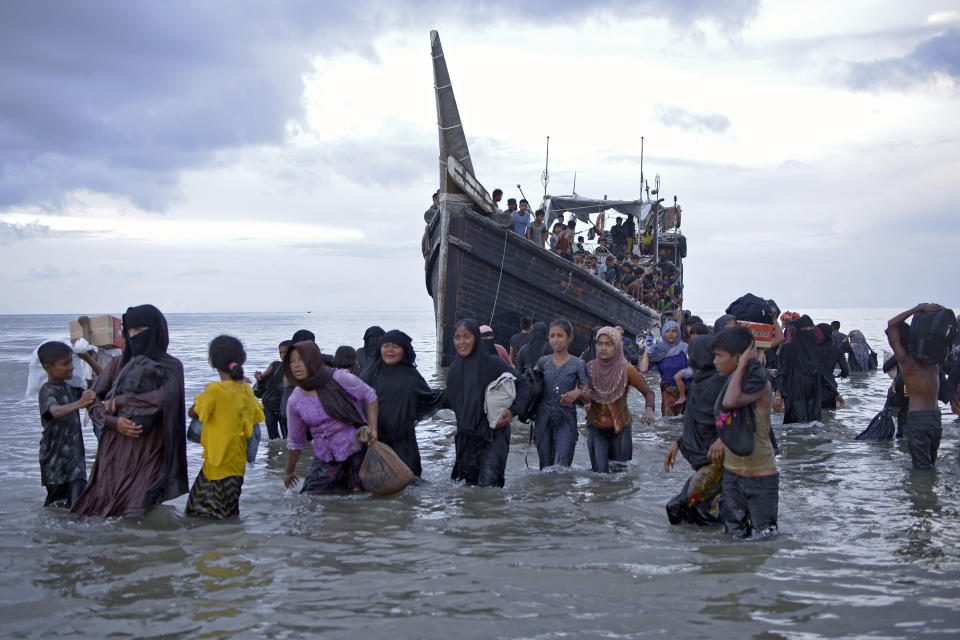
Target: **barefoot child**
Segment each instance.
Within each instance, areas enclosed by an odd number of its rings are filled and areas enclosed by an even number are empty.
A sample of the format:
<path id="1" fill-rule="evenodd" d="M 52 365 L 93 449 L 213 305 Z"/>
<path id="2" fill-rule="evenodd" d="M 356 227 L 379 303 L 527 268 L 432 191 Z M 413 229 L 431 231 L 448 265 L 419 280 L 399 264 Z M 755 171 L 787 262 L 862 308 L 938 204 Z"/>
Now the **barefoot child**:
<path id="1" fill-rule="evenodd" d="M 88 389 L 82 391 L 65 383 L 73 377 L 73 350 L 64 343 L 51 341 L 40 346 L 37 355 L 49 379 L 39 389 L 39 408 L 43 430 L 39 451 L 39 459 L 41 470 L 41 481 L 47 490 L 45 506 L 52 505 L 70 508 L 86 487 L 87 482 L 84 449 L 79 410 L 89 406 L 95 398 L 94 392 Z"/>
<path id="2" fill-rule="evenodd" d="M 191 489 L 185 511 L 187 515 L 219 519 L 239 515 L 239 502 L 247 458 L 247 439 L 253 435 L 254 424 L 264 419 L 264 413 L 251 388 L 244 380 L 243 364 L 247 357 L 240 341 L 231 336 L 220 335 L 209 344 L 209 362 L 219 375 L 221 381 L 208 384 L 204 392 L 196 397 L 188 415 L 202 421 L 201 443 L 204 449 L 204 463 Z"/>
<path id="3" fill-rule="evenodd" d="M 714 363 L 719 375 L 729 378 L 720 393 L 722 400 L 722 411 L 753 409 L 755 425 L 753 453 L 746 456 L 735 455 L 728 447 L 724 446 L 721 515 L 725 530 L 736 538 L 766 537 L 777 533 L 779 475 L 774 457 L 776 446 L 770 422 L 771 387 L 762 366 L 756 359 L 756 349 L 751 332 L 746 327 L 735 327 L 719 332 L 714 341 Z M 718 423 L 718 434 L 724 428 L 724 424 Z M 718 412 L 715 417 L 721 419 Z"/>

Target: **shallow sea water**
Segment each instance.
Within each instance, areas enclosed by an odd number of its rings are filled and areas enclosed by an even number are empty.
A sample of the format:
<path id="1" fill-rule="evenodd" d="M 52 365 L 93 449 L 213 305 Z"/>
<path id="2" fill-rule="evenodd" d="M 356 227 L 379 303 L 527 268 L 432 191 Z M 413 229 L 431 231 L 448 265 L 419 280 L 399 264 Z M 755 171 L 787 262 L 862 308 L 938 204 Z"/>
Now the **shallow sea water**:
<path id="1" fill-rule="evenodd" d="M 913 473 L 903 443 L 853 441 L 882 405 L 889 379 L 878 371 L 839 382 L 848 406 L 826 414 L 826 423 L 781 426 L 779 415 L 772 418 L 781 444 L 780 536 L 760 542 L 731 542 L 719 528 L 671 527 L 663 507 L 690 472 L 682 458 L 670 475 L 662 470 L 663 455 L 681 430 L 681 419 L 659 419 L 653 427 L 634 427 L 634 461 L 625 471 L 607 476 L 591 473 L 582 433 L 572 470 L 538 473 L 526 426 L 515 424 L 504 490 L 469 488 L 450 482 L 454 427 L 452 412 L 442 411 L 418 427 L 426 481 L 390 498 L 365 495 L 307 496 L 283 488 L 284 442 L 265 442 L 246 474 L 238 521 L 206 523 L 184 517 L 185 496 L 160 506 L 141 523 L 121 519 L 74 521 L 62 510 L 44 508 L 36 453 L 41 430 L 35 398 L 23 398 L 29 353 L 47 337 L 65 336 L 68 316 L 0 316 L 0 449 L 3 453 L 0 469 L 0 635 L 7 637 L 217 638 L 388 635 L 392 637 L 533 638 L 586 637 L 623 638 L 879 638 L 960 637 L 960 481 L 956 416 L 944 413 L 944 436 L 936 473 Z M 206 363 L 206 342 L 219 333 L 232 333 L 247 345 L 249 373 L 275 359 L 275 344 L 303 326 L 316 332 L 322 348 L 358 343 L 368 324 L 402 329 L 413 336 L 421 372 L 433 386 L 443 385 L 434 363 L 432 315 L 428 313 L 170 315 L 171 352 L 185 363 L 188 401 L 216 376 Z M 886 347 L 882 330 L 893 309 L 811 311 L 816 321 L 840 319 L 844 329 L 861 328 L 878 354 Z M 191 483 L 201 464 L 201 446 L 187 443 Z M 89 428 L 86 434 L 88 468 L 97 444 Z M 638 415 L 643 400 L 632 394 L 630 403 Z M 304 454 L 299 471 L 305 472 L 312 456 Z M 718 313 L 696 311 L 710 322 Z"/>

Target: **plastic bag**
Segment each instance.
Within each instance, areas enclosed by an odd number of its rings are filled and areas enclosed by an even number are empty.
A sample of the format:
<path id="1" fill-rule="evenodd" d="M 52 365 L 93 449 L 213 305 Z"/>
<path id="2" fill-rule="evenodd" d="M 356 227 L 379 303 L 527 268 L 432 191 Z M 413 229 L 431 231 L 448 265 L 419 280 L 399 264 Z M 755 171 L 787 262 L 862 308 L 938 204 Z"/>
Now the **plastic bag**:
<path id="1" fill-rule="evenodd" d="M 386 444 L 379 442 L 373 442 L 367 445 L 367 450 L 359 472 L 360 482 L 365 491 L 378 495 L 387 495 L 399 492 L 412 482 L 414 474 L 392 449 Z"/>
<path id="2" fill-rule="evenodd" d="M 262 433 L 260 425 L 262 423 L 256 423 L 253 428 L 253 432 L 251 437 L 246 440 L 246 454 L 248 463 L 253 463 L 255 460 L 257 451 L 262 437 Z"/>
<path id="3" fill-rule="evenodd" d="M 27 382 L 25 393 L 25 398 L 36 398 L 42 385 L 47 382 L 48 376 L 40 362 L 37 354 L 40 346 L 48 342 L 61 342 L 73 348 L 68 339 L 54 338 L 42 341 L 33 351 L 28 365 Z M 86 389 L 87 385 L 83 375 L 85 363 L 74 354 L 73 360 L 74 370 L 72 379 L 66 381 L 68 385 L 81 389 Z"/>
<path id="4" fill-rule="evenodd" d="M 484 407 L 490 429 L 495 429 L 505 410 L 509 409 L 516 398 L 516 378 L 512 373 L 504 372 L 487 386 L 485 392 Z"/>
<path id="5" fill-rule="evenodd" d="M 887 440 L 892 439 L 895 433 L 895 425 L 891 410 L 888 402 L 883 408 L 871 421 L 865 430 L 856 436 L 856 440 Z"/>

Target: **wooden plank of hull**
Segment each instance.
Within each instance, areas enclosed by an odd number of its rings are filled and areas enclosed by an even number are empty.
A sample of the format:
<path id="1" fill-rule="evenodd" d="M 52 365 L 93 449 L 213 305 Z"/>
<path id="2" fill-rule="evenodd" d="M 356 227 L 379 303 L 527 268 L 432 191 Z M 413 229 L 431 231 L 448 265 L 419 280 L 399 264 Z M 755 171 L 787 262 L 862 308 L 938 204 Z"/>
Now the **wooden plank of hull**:
<path id="1" fill-rule="evenodd" d="M 433 282 L 445 281 L 442 297 L 433 296 L 438 326 L 438 361 L 441 366 L 448 366 L 453 356 L 451 329 L 456 320 L 469 317 L 493 327 L 498 341 L 506 345 L 511 334 L 518 332 L 521 313 L 531 313 L 537 321 L 548 322 L 555 317 L 567 317 L 575 326 L 575 339 L 571 351 L 578 352 L 585 347 L 593 326 L 620 324 L 630 338 L 660 322 L 655 311 L 637 303 L 587 271 L 533 244 L 462 206 L 444 209 L 448 217 L 447 232 L 446 274 L 439 273 L 440 261 L 436 260 L 428 277 Z M 431 238 L 433 244 L 443 242 L 439 228 Z"/>

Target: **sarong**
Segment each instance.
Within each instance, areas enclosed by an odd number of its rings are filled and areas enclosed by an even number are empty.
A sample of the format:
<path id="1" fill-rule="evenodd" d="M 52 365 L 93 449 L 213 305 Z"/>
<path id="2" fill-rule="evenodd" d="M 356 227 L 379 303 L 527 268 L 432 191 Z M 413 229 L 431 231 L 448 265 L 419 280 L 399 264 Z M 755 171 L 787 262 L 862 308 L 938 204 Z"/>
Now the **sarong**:
<path id="1" fill-rule="evenodd" d="M 321 494 L 337 490 L 346 489 L 352 491 L 363 491 L 359 473 L 366 451 L 366 447 L 362 447 L 342 462 L 334 461 L 324 461 L 315 457 L 301 489 L 301 493 Z"/>
<path id="2" fill-rule="evenodd" d="M 215 519 L 234 517 L 239 515 L 239 499 L 243 482 L 243 476 L 230 476 L 214 481 L 209 480 L 201 469 L 190 491 L 185 510 L 186 515 L 190 516 Z"/>
<path id="3" fill-rule="evenodd" d="M 669 384 L 661 379 L 660 385 L 661 395 L 661 412 L 663 416 L 676 416 L 684 414 L 685 403 L 675 406 L 673 404 L 679 397 L 679 388 L 674 384 Z"/>
<path id="4" fill-rule="evenodd" d="M 908 449 L 911 455 L 914 469 L 932 469 L 937 457 L 942 433 L 941 416 L 939 410 L 926 410 L 922 411 L 910 411 L 904 431 L 906 438 Z"/>
<path id="5" fill-rule="evenodd" d="M 720 510 L 722 494 L 723 462 L 719 461 L 705 465 L 696 470 L 694 474 L 688 478 L 680 492 L 666 504 L 668 518 L 671 524 L 692 523 L 705 526 L 720 523 Z"/>

